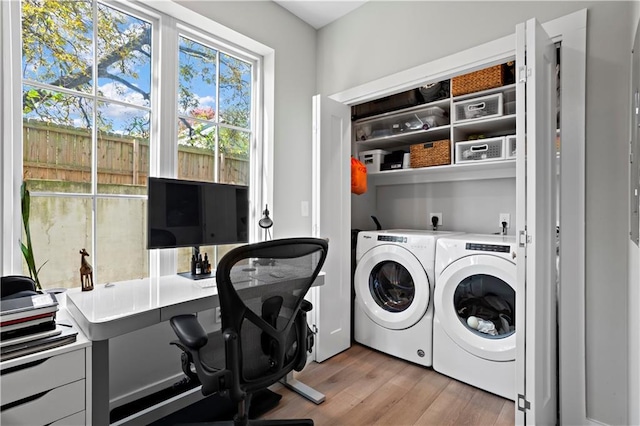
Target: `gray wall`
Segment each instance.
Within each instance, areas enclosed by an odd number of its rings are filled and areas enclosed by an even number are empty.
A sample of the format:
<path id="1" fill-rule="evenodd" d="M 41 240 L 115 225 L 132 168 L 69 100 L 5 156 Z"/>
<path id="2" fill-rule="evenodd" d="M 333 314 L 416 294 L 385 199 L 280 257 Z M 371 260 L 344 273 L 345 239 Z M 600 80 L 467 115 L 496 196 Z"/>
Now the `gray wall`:
<path id="1" fill-rule="evenodd" d="M 589 417 L 607 424 L 627 424 L 627 284 L 628 280 L 627 241 L 628 237 L 626 211 L 628 120 L 629 42 L 633 38 L 630 16 L 633 6 L 631 2 L 369 2 L 341 19 L 318 31 L 318 92 L 330 95 L 399 71 L 437 59 L 511 33 L 516 25 L 533 16 L 544 22 L 584 8 L 588 9 L 587 55 L 586 165 L 586 269 L 587 413 Z M 424 214 L 424 209 L 416 209 L 417 215 Z M 384 218 L 391 224 L 395 221 L 391 218 Z"/>
<path id="2" fill-rule="evenodd" d="M 310 235 L 311 218 L 301 216 L 301 201 L 311 201 L 311 140 L 312 96 L 316 94 L 316 30 L 272 1 L 210 1 L 178 0 L 176 2 L 242 34 L 275 49 L 275 129 L 273 204 L 269 206 L 274 223 L 273 234 L 279 237 Z"/>
<path id="3" fill-rule="evenodd" d="M 374 190 L 360 196 L 352 195 L 352 227 L 356 229 L 375 229 L 375 225 L 370 216 L 375 215 L 384 228 L 427 229 L 431 228 L 430 213 L 442 213 L 442 225 L 438 230 L 478 233 L 496 233 L 500 231 L 499 216 L 502 212 L 510 214 L 511 220 L 515 222 L 515 179 L 491 179 L 477 182 L 442 182 L 430 184 L 394 185 L 377 186 Z M 514 227 L 509 227 L 507 234 L 514 235 Z"/>
<path id="4" fill-rule="evenodd" d="M 640 319 L 640 313 L 635 308 L 640 305 L 640 248 L 630 239 L 628 240 L 629 250 L 629 324 L 637 323 Z M 636 401 L 640 400 L 640 335 L 634 327 L 629 327 L 629 397 L 630 401 Z M 633 8 L 631 15 L 632 27 L 636 29 L 632 33 L 631 46 L 635 48 L 634 54 L 637 56 L 640 48 L 640 43 L 634 41 L 640 37 L 640 2 L 635 2 Z M 640 404 L 630 404 L 629 409 L 629 424 L 640 424 Z M 631 86 L 631 90 L 638 86 Z M 630 106 L 633 101 L 630 97 Z M 630 110 L 629 117 L 633 114 Z M 633 121 L 629 123 L 632 125 Z"/>

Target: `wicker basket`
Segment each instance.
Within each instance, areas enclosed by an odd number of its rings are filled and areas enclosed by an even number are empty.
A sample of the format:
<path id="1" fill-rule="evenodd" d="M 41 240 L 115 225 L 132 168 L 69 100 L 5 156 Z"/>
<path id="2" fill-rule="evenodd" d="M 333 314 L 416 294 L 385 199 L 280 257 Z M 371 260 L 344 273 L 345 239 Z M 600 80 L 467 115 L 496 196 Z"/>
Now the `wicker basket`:
<path id="1" fill-rule="evenodd" d="M 451 88 L 452 96 L 460 96 L 466 94 L 503 86 L 505 83 L 505 65 L 498 65 L 491 67 L 457 77 L 451 78 L 452 86 Z"/>
<path id="2" fill-rule="evenodd" d="M 451 153 L 450 140 L 446 139 L 447 140 L 442 140 L 412 145 L 410 147 L 410 168 L 416 168 L 443 165 L 447 165 L 451 164 Z"/>

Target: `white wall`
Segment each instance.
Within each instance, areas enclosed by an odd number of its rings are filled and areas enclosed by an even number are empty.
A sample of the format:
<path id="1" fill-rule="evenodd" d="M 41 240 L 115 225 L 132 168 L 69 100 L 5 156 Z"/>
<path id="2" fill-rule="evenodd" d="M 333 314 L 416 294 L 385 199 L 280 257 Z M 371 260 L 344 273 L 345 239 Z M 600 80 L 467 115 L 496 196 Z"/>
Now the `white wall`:
<path id="1" fill-rule="evenodd" d="M 640 304 L 640 248 L 629 239 L 629 250 L 629 324 L 637 324 L 640 320 L 640 312 L 637 308 Z M 640 401 L 640 335 L 635 327 L 629 327 L 629 401 Z M 635 2 L 632 9 L 631 18 L 632 26 L 635 30 L 631 43 L 635 53 L 640 49 L 640 2 Z M 635 404 L 629 403 L 629 424 L 640 424 L 640 404 Z M 639 82 L 637 80 L 631 87 L 630 100 L 630 105 L 633 105 L 632 92 Z M 633 121 L 631 121 L 629 126 L 633 126 Z M 639 69 L 636 73 L 640 73 Z M 631 117 L 631 110 L 629 116 Z"/>
<path id="2" fill-rule="evenodd" d="M 375 225 L 370 216 L 375 215 L 384 228 L 430 229 L 432 225 L 429 219 L 429 213 L 442 213 L 442 225 L 439 230 L 451 231 L 451 230 L 476 233 L 496 233 L 500 231 L 499 220 L 499 213 L 509 213 L 515 222 L 515 179 L 492 179 L 475 182 L 442 182 L 433 184 L 391 185 L 378 186 L 371 190 L 375 193 L 367 196 L 352 196 L 352 227 L 359 229 L 375 229 Z M 509 228 L 507 233 L 514 236 L 514 228 Z M 373 199 L 382 200 L 377 204 Z M 480 210 L 477 206 L 484 206 Z"/>
<path id="3" fill-rule="evenodd" d="M 584 8 L 588 9 L 587 55 L 586 165 L 586 275 L 587 415 L 595 420 L 610 424 L 627 424 L 627 289 L 628 275 L 626 209 L 615 207 L 626 205 L 627 174 L 629 50 L 632 29 L 628 15 L 632 8 L 632 2 L 369 2 L 341 19 L 318 31 L 318 92 L 330 95 L 356 86 L 436 59 L 512 33 L 516 24 L 534 16 L 544 22 Z"/>
<path id="4" fill-rule="evenodd" d="M 0 238 L 0 275 L 4 275 L 4 246 L 5 244 L 2 238 Z M 0 194 L 0 212 L 4 212 L 4 176 L 0 176 Z M 0 130 L 0 135 L 2 135 L 5 127 L 4 122 L 4 102 L 0 102 Z M 0 99 L 5 99 L 4 92 L 4 83 L 3 85 L 4 76 L 3 67 L 0 66 Z M 0 52 L 4 52 L 3 39 L 3 31 L 0 31 Z M 4 9 L 0 4 L 0 22 L 3 22 L 3 17 Z M 0 164 L 3 164 L 4 149 L 0 149 Z M 0 230 L 3 229 L 3 224 L 0 222 Z M 4 219 L 0 214 L 0 221 Z"/>

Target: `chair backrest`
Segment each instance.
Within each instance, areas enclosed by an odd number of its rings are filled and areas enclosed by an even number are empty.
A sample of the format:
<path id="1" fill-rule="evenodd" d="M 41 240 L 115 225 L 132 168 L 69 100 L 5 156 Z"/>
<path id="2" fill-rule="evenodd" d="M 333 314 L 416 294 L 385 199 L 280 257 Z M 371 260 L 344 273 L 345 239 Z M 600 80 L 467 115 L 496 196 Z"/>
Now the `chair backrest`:
<path id="1" fill-rule="evenodd" d="M 306 339 L 307 325 L 303 308 L 304 297 L 323 266 L 326 257 L 328 245 L 326 240 L 311 238 L 288 238 L 240 246 L 227 253 L 219 262 L 216 272 L 216 278 L 221 308 L 222 331 L 237 335 L 238 346 L 232 351 L 226 350 L 227 369 L 236 371 L 241 386 L 246 390 L 259 389 L 277 381 L 306 359 L 307 344 Z"/>
<path id="2" fill-rule="evenodd" d="M 36 283 L 30 277 L 13 275 L 15 276 L 6 276 L 0 277 L 0 299 L 9 299 L 27 296 L 31 296 L 37 294 L 36 287 Z"/>

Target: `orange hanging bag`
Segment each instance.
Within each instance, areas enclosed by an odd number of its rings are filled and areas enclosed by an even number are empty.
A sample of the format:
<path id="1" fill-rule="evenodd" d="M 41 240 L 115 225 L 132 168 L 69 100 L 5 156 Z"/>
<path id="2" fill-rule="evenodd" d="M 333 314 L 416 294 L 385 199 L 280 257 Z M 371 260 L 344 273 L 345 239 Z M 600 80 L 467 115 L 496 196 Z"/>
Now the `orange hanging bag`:
<path id="1" fill-rule="evenodd" d="M 366 192 L 367 188 L 367 170 L 365 164 L 351 156 L 351 192 L 355 194 L 360 195 Z"/>

